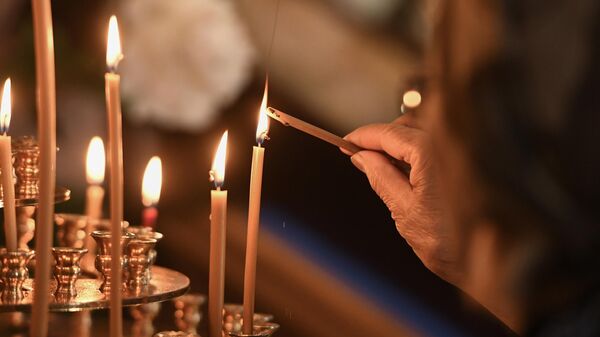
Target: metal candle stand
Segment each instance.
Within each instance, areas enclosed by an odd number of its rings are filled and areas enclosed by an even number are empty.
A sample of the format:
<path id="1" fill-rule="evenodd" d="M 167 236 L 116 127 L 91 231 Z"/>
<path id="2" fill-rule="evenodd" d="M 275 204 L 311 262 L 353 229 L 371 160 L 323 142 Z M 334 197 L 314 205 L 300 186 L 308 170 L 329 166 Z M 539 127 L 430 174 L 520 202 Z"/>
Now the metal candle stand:
<path id="1" fill-rule="evenodd" d="M 56 214 L 55 221 L 58 229 L 57 236 L 60 247 L 54 247 L 52 251 L 55 259 L 51 289 L 54 298 L 50 300 L 49 310 L 55 312 L 76 312 L 84 310 L 104 309 L 109 307 L 111 249 L 108 219 L 91 219 L 79 214 Z M 189 288 L 190 281 L 185 275 L 163 267 L 154 267 L 157 255 L 155 245 L 163 238 L 162 234 L 145 227 L 129 227 L 127 222 L 123 222 L 121 259 L 124 273 L 123 306 L 133 306 L 130 312 L 138 324 L 137 327 L 144 336 L 152 332 L 152 320 L 161 308 L 159 302 L 174 298 L 175 308 L 175 323 L 178 328 L 185 331 L 170 331 L 157 333 L 156 337 L 177 336 L 197 336 L 197 328 L 202 316 L 200 307 L 206 300 L 206 296 L 195 294 L 184 295 Z M 35 254 L 27 245 L 34 235 L 35 222 L 32 217 L 38 202 L 39 161 L 39 149 L 34 137 L 22 137 L 13 139 L 13 156 L 15 179 L 15 200 L 19 221 L 18 239 L 20 250 L 11 253 L 0 247 L 0 279 L 2 286 L 0 297 L 0 312 L 19 312 L 30 311 L 33 304 L 30 294 L 35 285 L 29 275 L 28 264 Z M 223 312 L 223 336 L 249 337 L 258 336 L 271 336 L 280 326 L 272 321 L 273 315 L 254 314 L 254 333 L 242 334 L 242 305 L 225 305 Z M 63 187 L 56 187 L 55 202 L 62 202 L 70 199 L 70 191 Z M 0 198 L 0 209 L 4 204 Z M 99 273 L 93 269 L 94 264 Z"/>
<path id="2" fill-rule="evenodd" d="M 49 305 L 49 311 L 69 312 L 91 309 L 102 309 L 110 307 L 107 293 L 110 289 L 110 244 L 105 240 L 110 238 L 110 233 L 101 231 L 107 229 L 108 219 L 92 220 L 80 214 L 57 214 L 55 218 L 58 231 L 56 236 L 61 247 L 53 247 L 55 263 L 53 270 L 54 279 L 51 283 L 52 298 Z M 32 304 L 31 294 L 35 286 L 29 275 L 28 264 L 35 254 L 27 245 L 34 235 L 35 222 L 32 217 L 38 202 L 39 168 L 38 170 L 39 148 L 33 137 L 13 138 L 13 157 L 15 180 L 15 203 L 17 207 L 19 223 L 18 227 L 19 245 L 22 249 L 12 253 L 0 248 L 0 277 L 3 287 L 0 297 L 0 312 L 9 312 L 30 311 Z M 154 276 L 150 279 L 152 274 L 149 269 L 156 259 L 156 251 L 153 251 L 154 244 L 163 236 L 159 233 L 146 232 L 138 238 L 133 234 L 125 232 L 121 257 L 126 275 L 133 275 L 134 279 L 124 278 L 123 306 L 129 306 L 168 300 L 182 295 L 189 289 L 189 280 L 185 275 L 166 268 L 154 267 Z M 99 245 L 96 263 L 103 276 L 103 280 L 98 279 L 95 271 L 81 266 L 86 257 L 87 243 L 95 241 L 89 239 L 93 230 L 99 230 L 93 234 Z M 70 197 L 70 191 L 62 187 L 56 187 L 55 202 L 67 201 Z M 134 239 L 135 245 L 128 247 L 127 243 Z M 150 246 L 139 247 L 149 242 L 153 242 Z M 82 270 L 89 273 L 91 275 L 82 275 Z M 129 225 L 124 221 L 124 229 Z M 4 206 L 0 198 L 0 207 Z M 148 239 L 149 235 L 157 238 Z M 127 264 L 132 261 L 131 267 Z"/>

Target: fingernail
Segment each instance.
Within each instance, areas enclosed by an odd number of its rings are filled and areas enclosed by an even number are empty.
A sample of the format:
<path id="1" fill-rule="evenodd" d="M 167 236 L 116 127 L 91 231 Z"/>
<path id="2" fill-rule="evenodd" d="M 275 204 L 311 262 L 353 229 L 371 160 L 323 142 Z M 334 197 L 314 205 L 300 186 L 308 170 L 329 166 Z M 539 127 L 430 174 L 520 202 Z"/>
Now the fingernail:
<path id="1" fill-rule="evenodd" d="M 364 160 L 361 154 L 360 153 L 356 153 L 350 158 L 352 163 L 356 167 L 362 172 L 364 173 L 365 172 L 364 165 Z"/>

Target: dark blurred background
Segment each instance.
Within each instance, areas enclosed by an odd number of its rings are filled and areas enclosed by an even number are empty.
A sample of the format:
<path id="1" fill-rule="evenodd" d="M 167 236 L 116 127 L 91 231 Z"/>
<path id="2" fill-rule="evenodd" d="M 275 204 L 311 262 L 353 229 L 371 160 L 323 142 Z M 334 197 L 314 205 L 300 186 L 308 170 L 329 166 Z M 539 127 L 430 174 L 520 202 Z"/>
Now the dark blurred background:
<path id="1" fill-rule="evenodd" d="M 208 172 L 220 134 L 228 128 L 230 137 L 225 187 L 229 192 L 229 218 L 226 302 L 241 302 L 245 230 L 251 152 L 265 76 L 269 72 L 269 104 L 341 135 L 367 123 L 389 121 L 400 115 L 400 97 L 421 70 L 421 58 L 431 30 L 426 2 L 415 0 L 279 0 L 199 1 L 186 0 L 53 1 L 57 83 L 58 184 L 72 189 L 72 200 L 57 207 L 61 212 L 82 212 L 84 208 L 86 148 L 91 137 L 98 134 L 106 140 L 104 88 L 106 30 L 109 14 L 116 13 L 120 21 L 125 58 L 121 63 L 123 93 L 126 219 L 137 225 L 142 209 L 140 192 L 143 169 L 153 154 L 162 157 L 164 175 L 158 229 L 167 235 L 159 247 L 159 264 L 179 270 L 192 278 L 192 292 L 207 293 L 209 189 Z M 466 336 L 507 336 L 510 332 L 457 290 L 427 271 L 396 231 L 388 210 L 371 190 L 366 179 L 337 148 L 272 121 L 265 157 L 260 251 L 258 271 L 257 310 L 274 313 L 282 327 L 279 336 L 381 336 L 385 335 Z M 35 134 L 35 81 L 30 2 L 22 0 L 0 2 L 0 77 L 13 77 L 13 110 L 11 135 Z M 275 16 L 278 22 L 273 36 Z"/>

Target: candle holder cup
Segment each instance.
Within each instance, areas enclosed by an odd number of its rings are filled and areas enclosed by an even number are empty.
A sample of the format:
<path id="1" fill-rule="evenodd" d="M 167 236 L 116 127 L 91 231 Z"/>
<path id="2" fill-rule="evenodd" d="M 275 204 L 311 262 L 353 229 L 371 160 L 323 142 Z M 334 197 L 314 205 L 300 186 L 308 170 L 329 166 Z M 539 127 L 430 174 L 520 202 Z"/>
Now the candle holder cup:
<path id="1" fill-rule="evenodd" d="M 146 239 L 134 238 L 129 241 L 126 249 L 127 271 L 128 271 L 126 280 L 128 289 L 129 289 L 137 293 L 145 290 L 149 284 L 149 280 L 147 278 L 147 271 L 150 265 L 150 258 L 149 253 L 154 247 L 157 241 L 150 238 Z"/>
<path id="2" fill-rule="evenodd" d="M 97 243 L 98 251 L 95 262 L 96 269 L 100 272 L 103 278 L 103 281 L 99 289 L 102 293 L 106 294 L 110 293 L 111 285 L 111 255 L 112 251 L 111 238 L 111 232 L 107 231 L 94 231 L 91 235 Z M 126 257 L 123 253 L 128 245 L 129 241 L 133 239 L 134 235 L 130 233 L 121 233 L 121 246 L 122 250 L 120 253 L 121 259 L 120 259 L 122 270 L 126 270 L 127 262 Z"/>
<path id="3" fill-rule="evenodd" d="M 97 219 L 86 217 L 87 221 L 86 228 L 86 239 L 84 240 L 83 247 L 88 249 L 88 254 L 84 255 L 81 261 L 81 267 L 83 272 L 90 275 L 99 276 L 99 271 L 96 269 L 95 264 L 97 249 L 97 245 L 95 239 L 90 235 L 95 231 L 106 231 L 110 232 L 110 219 Z M 126 221 L 122 221 L 122 229 L 125 230 L 129 227 L 129 223 Z"/>
<path id="4" fill-rule="evenodd" d="M 174 314 L 176 327 L 182 331 L 190 333 L 197 333 L 197 328 L 202 319 L 202 312 L 200 308 L 206 301 L 206 296 L 199 294 L 190 293 L 173 299 L 175 310 Z"/>
<path id="5" fill-rule="evenodd" d="M 156 245 L 164 237 L 162 233 L 154 231 L 151 227 L 135 226 L 131 226 L 127 227 L 126 231 L 135 234 L 136 238 L 143 239 L 152 239 L 156 240 Z M 155 248 L 153 248 L 148 252 L 149 258 L 149 266 L 146 270 L 146 278 L 149 282 L 152 278 L 151 267 L 155 264 L 157 257 L 157 252 Z"/>
<path id="6" fill-rule="evenodd" d="M 1 295 L 3 301 L 6 302 L 13 303 L 21 301 L 25 296 L 23 289 L 23 284 L 29 275 L 29 271 L 27 265 L 34 256 L 35 254 L 33 250 L 25 251 L 27 250 L 9 251 L 5 248 L 1 248 L 0 251 L 0 261 L 1 265 L 0 274 L 0 278 L 2 281 L 3 287 Z"/>
<path id="7" fill-rule="evenodd" d="M 86 240 L 90 232 L 88 232 L 88 217 L 80 214 L 58 213 L 55 216 L 55 223 L 57 227 L 56 237 L 60 247 L 79 248 L 84 248 Z"/>
<path id="8" fill-rule="evenodd" d="M 163 331 L 154 335 L 153 337 L 201 337 L 195 333 L 184 332 L 182 331 Z"/>
<path id="9" fill-rule="evenodd" d="M 80 262 L 81 258 L 88 250 L 84 248 L 55 247 L 51 250 L 55 259 L 54 274 L 57 284 L 54 297 L 59 298 L 69 299 L 77 296 L 76 283 L 81 273 Z"/>
<path id="10" fill-rule="evenodd" d="M 257 313 L 254 314 L 253 331 L 252 333 L 248 334 L 242 332 L 243 318 L 243 306 L 236 304 L 225 304 L 223 310 L 223 337 L 266 337 L 270 336 L 279 329 L 279 325 L 272 322 L 274 315 Z"/>
<path id="11" fill-rule="evenodd" d="M 15 190 L 15 197 L 17 198 L 28 199 L 37 198 L 39 194 L 39 156 L 40 152 L 37 141 L 32 136 L 26 136 L 22 137 L 13 138 L 12 145 L 12 152 L 14 167 L 14 172 L 16 177 Z"/>

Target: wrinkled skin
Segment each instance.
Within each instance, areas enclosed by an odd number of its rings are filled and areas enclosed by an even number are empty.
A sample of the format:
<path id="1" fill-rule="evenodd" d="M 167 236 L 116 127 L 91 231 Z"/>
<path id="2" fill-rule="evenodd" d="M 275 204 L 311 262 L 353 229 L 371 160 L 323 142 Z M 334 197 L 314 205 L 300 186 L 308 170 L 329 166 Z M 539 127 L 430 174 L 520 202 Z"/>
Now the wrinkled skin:
<path id="1" fill-rule="evenodd" d="M 360 127 L 345 137 L 349 141 L 365 149 L 351 156 L 352 163 L 367 176 L 371 186 L 388 208 L 400 234 L 404 238 L 427 268 L 450 283 L 457 284 L 460 278 L 459 273 L 460 268 L 455 265 L 457 260 L 454 240 L 443 220 L 434 165 L 431 139 L 428 133 L 422 129 L 417 121 L 409 115 L 405 115 L 388 124 L 373 124 Z M 408 176 L 387 156 L 407 163 L 412 167 Z"/>

